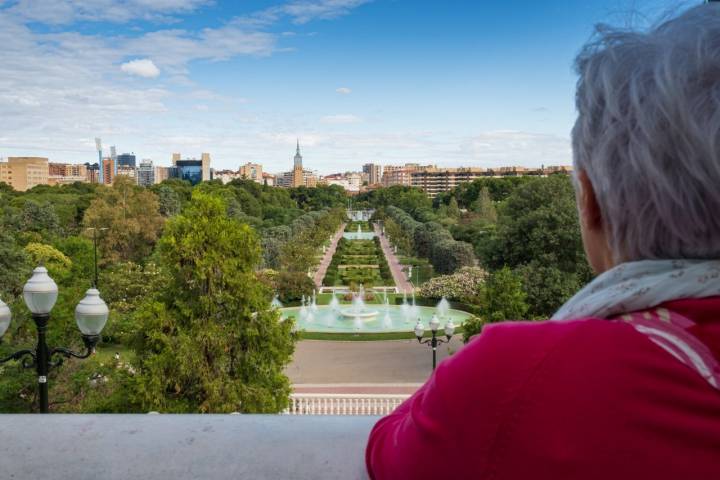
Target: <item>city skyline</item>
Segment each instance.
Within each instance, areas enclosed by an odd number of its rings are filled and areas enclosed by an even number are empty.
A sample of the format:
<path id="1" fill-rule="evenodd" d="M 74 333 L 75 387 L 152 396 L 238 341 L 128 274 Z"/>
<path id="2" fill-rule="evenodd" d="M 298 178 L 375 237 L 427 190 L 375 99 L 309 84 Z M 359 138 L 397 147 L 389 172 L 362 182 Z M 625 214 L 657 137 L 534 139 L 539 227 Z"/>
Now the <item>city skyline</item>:
<path id="1" fill-rule="evenodd" d="M 98 0 L 92 8 L 74 0 L 56 1 L 52 7 L 27 0 L 0 3 L 0 57 L 6 73 L 0 78 L 0 157 L 42 155 L 56 162 L 84 163 L 98 161 L 93 138 L 161 165 L 169 164 L 173 152 L 212 152 L 214 169 L 235 169 L 248 162 L 262 163 L 269 172 L 285 172 L 292 164 L 296 138 L 301 140 L 306 166 L 322 174 L 356 170 L 366 163 L 481 167 L 558 165 L 571 163 L 569 133 L 574 117 L 572 60 L 597 21 L 637 23 L 694 2 L 638 0 L 588 1 L 569 10 L 561 0 L 488 5 L 465 1 L 450 7 L 442 2 L 398 0 L 331 0 L 251 1 L 238 5 L 200 0 L 176 0 L 153 5 L 148 2 Z"/>

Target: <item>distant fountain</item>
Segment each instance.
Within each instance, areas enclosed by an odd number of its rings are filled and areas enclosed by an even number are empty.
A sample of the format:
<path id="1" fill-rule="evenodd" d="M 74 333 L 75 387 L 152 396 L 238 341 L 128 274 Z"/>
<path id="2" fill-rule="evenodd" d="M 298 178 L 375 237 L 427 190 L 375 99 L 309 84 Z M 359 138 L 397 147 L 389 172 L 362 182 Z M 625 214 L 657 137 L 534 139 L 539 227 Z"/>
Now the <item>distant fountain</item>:
<path id="1" fill-rule="evenodd" d="M 275 295 L 271 303 L 271 308 L 283 308 L 283 304 L 280 301 L 278 295 Z"/>
<path id="2" fill-rule="evenodd" d="M 316 292 L 314 289 L 313 292 L 312 301 L 310 305 L 310 309 L 312 313 L 316 313 L 318 310 L 318 308 L 316 300 Z"/>
<path id="3" fill-rule="evenodd" d="M 410 308 L 410 315 L 412 319 L 415 319 L 419 317 L 420 311 L 419 307 L 417 306 L 414 292 L 413 291 L 412 298 L 412 304 Z"/>
<path id="4" fill-rule="evenodd" d="M 364 287 L 361 285 L 358 293 L 354 294 L 351 308 L 342 310 L 340 312 L 343 317 L 354 319 L 356 325 L 359 320 L 370 320 L 375 318 L 378 313 L 376 310 L 368 310 L 364 301 Z"/>
<path id="5" fill-rule="evenodd" d="M 362 229 L 360 225 L 358 225 L 357 233 L 360 234 L 362 233 Z"/>
<path id="6" fill-rule="evenodd" d="M 332 312 L 336 312 L 339 310 L 339 306 L 340 304 L 335 292 L 333 290 L 331 301 L 330 299 L 329 305 Z"/>
<path id="7" fill-rule="evenodd" d="M 387 295 L 385 295 L 385 314 L 383 318 L 382 325 L 383 329 L 384 329 L 388 330 L 392 328 L 392 319 L 390 315 L 390 310 L 389 301 L 387 297 Z"/>
<path id="8" fill-rule="evenodd" d="M 308 310 L 306 304 L 305 296 L 303 294 L 301 301 L 301 307 L 299 312 L 300 320 L 303 321 L 307 319 L 308 315 Z"/>
<path id="9" fill-rule="evenodd" d="M 438 304 L 437 304 L 436 308 L 438 316 L 441 318 L 447 317 L 450 307 L 450 305 L 445 296 L 444 295 Z"/>
<path id="10" fill-rule="evenodd" d="M 407 301 L 407 295 L 405 291 L 403 294 L 403 302 L 401 306 L 401 309 L 402 317 L 407 324 L 410 320 L 410 306 Z"/>

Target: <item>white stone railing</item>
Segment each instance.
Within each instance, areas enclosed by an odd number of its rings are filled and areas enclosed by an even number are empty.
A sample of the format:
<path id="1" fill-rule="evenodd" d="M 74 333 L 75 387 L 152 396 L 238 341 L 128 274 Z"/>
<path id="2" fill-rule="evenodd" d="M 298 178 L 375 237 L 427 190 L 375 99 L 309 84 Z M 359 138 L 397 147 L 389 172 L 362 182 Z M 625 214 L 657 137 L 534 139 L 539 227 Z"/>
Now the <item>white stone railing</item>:
<path id="1" fill-rule="evenodd" d="M 101 479 L 106 480 L 145 480 L 310 479 L 367 479 L 364 461 L 364 453 L 370 431 L 378 417 L 360 416 L 205 415 L 53 415 L 0 415 L 0 479 L 14 479 L 51 478 L 55 480 Z"/>
<path id="2" fill-rule="evenodd" d="M 291 415 L 387 415 L 410 396 L 398 394 L 329 394 L 295 393 L 290 396 L 290 407 L 283 413 Z"/>

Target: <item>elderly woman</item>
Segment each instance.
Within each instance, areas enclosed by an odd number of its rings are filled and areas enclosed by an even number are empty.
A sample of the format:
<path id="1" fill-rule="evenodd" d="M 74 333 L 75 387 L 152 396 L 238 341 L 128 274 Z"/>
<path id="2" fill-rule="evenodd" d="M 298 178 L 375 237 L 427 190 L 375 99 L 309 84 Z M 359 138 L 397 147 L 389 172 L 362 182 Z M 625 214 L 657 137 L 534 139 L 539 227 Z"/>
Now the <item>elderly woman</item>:
<path id="1" fill-rule="evenodd" d="M 720 122 L 720 4 L 712 3 L 695 8 L 645 34 L 599 28 L 599 40 L 586 47 L 578 58 L 577 122 L 573 131 L 577 201 L 587 259 L 599 276 L 570 300 L 548 322 L 492 324 L 460 352 L 441 364 L 426 384 L 392 414 L 380 420 L 372 431 L 366 455 L 369 474 L 375 479 L 426 478 L 557 479 L 720 479 Z"/>

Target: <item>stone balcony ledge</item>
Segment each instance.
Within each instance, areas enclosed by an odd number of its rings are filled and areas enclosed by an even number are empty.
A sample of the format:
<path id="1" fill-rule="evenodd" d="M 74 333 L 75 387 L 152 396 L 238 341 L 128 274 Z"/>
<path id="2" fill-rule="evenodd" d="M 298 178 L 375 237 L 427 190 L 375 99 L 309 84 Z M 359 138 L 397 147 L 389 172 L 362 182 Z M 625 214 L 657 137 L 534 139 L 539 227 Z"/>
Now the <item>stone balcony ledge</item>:
<path id="1" fill-rule="evenodd" d="M 379 417 L 372 416 L 210 415 L 54 415 L 1 415 L 0 420 L 2 479 L 44 478 L 82 480 L 172 479 L 176 480 L 213 479 L 367 479 L 364 462 L 364 450 L 370 430 Z"/>

